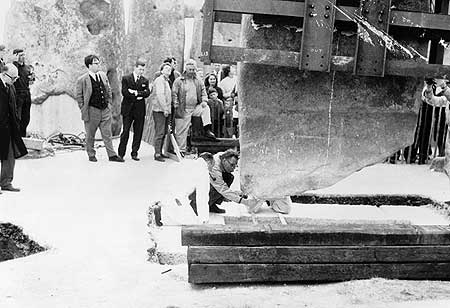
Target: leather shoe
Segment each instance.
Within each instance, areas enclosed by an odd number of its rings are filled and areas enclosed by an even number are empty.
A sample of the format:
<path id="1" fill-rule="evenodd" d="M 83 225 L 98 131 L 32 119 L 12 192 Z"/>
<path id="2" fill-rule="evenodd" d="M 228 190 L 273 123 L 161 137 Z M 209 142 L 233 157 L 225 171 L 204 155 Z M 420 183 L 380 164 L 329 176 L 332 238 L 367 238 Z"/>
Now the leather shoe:
<path id="1" fill-rule="evenodd" d="M 132 158 L 131 156 L 132 160 L 139 161 L 141 160 L 136 156 L 132 156 Z"/>
<path id="2" fill-rule="evenodd" d="M 210 130 L 206 130 L 205 133 L 205 137 L 209 138 L 216 139 L 216 137 L 212 131 Z"/>
<path id="3" fill-rule="evenodd" d="M 170 158 L 170 157 L 164 154 L 160 154 L 161 157 L 166 159 Z"/>
<path id="4" fill-rule="evenodd" d="M 154 158 L 156 161 L 165 162 L 165 161 L 162 157 L 161 155 L 155 155 Z"/>
<path id="5" fill-rule="evenodd" d="M 225 210 L 220 208 L 215 204 L 211 206 L 210 207 L 209 212 L 215 213 L 222 214 L 226 212 Z"/>
<path id="6" fill-rule="evenodd" d="M 89 159 L 89 161 L 93 162 L 97 162 L 97 160 L 95 156 L 90 156 Z"/>
<path id="7" fill-rule="evenodd" d="M 20 189 L 12 186 L 11 184 L 10 186 L 6 186 L 1 188 L 3 192 L 4 191 L 17 192 L 20 192 Z"/>
<path id="8" fill-rule="evenodd" d="M 118 162 L 124 162 L 124 159 L 118 156 L 111 156 L 113 157 L 109 157 L 109 161 Z"/>

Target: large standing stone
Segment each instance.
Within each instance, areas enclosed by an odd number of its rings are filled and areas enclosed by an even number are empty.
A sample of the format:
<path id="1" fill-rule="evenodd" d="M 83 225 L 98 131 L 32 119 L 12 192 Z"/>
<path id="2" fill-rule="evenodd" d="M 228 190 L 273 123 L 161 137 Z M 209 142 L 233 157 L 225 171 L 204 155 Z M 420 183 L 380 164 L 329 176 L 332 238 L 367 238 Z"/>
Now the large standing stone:
<path id="1" fill-rule="evenodd" d="M 240 64 L 238 68 L 239 95 L 241 104 L 240 116 L 241 124 L 241 180 L 244 191 L 262 197 L 272 197 L 298 194 L 308 190 L 330 186 L 361 168 L 381 161 L 401 148 L 412 143 L 416 121 L 415 100 L 423 84 L 420 79 L 403 77 L 356 77 L 349 73 L 326 73 L 303 71 L 291 68 L 251 64 Z M 298 51 L 301 43 L 301 33 L 274 23 L 273 27 L 256 30 L 252 23 L 252 16 L 245 16 L 242 27 L 244 47 Z M 349 31 L 334 32 L 334 54 L 354 56 L 355 36 L 348 37 Z M 426 56 L 426 42 L 413 41 L 414 47 Z M 268 19 L 255 16 L 256 22 Z"/>
<path id="2" fill-rule="evenodd" d="M 138 0 L 132 2 L 127 39 L 127 71 L 131 72 L 134 63 L 138 57 L 148 60 L 145 75 L 152 81 L 155 73 L 159 68 L 165 58 L 172 56 L 176 58 L 179 64 L 182 64 L 184 45 L 184 5 L 183 0 L 148 0 L 144 1 Z M 147 98 L 147 109 L 146 120 L 144 128 L 143 140 L 150 142 L 153 140 L 154 128 L 151 113 L 151 108 Z"/>
<path id="3" fill-rule="evenodd" d="M 120 98 L 117 71 L 118 63 L 121 58 L 124 30 L 122 0 L 13 0 L 7 17 L 6 42 L 9 48 L 25 48 L 28 60 L 35 68 L 37 80 L 31 87 L 33 104 L 35 104 L 31 117 L 33 125 L 30 126 L 31 133 L 44 133 L 38 128 L 45 126 L 50 131 L 59 131 L 79 134 L 80 126 L 67 122 L 77 119 L 82 124 L 81 117 L 74 96 L 74 91 L 76 79 L 85 72 L 84 57 L 91 53 L 99 55 L 103 63 L 102 67 L 107 73 L 113 87 L 113 134 L 117 135 L 120 131 L 120 118 L 118 114 Z M 58 112 L 63 109 L 72 113 L 68 114 Z M 61 109 L 58 102 L 66 106 Z M 53 127 L 48 127 L 48 123 L 52 123 Z M 50 101 L 48 106 L 43 107 Z"/>

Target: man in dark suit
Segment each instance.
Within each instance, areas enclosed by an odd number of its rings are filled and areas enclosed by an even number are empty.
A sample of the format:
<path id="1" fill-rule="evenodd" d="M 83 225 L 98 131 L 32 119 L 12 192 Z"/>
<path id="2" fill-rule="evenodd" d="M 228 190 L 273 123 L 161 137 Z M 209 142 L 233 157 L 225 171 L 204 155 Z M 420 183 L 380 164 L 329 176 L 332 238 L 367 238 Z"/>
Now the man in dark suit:
<path id="1" fill-rule="evenodd" d="M 123 119 L 123 127 L 118 150 L 118 154 L 122 159 L 125 155 L 131 126 L 133 125 L 133 138 L 131 156 L 133 160 L 139 161 L 138 154 L 142 137 L 146 111 L 145 99 L 150 95 L 149 80 L 143 77 L 145 66 L 145 61 L 138 59 L 135 64 L 133 73 L 127 75 L 122 78 L 122 91 L 123 99 L 121 107 L 121 112 Z"/>
<path id="2" fill-rule="evenodd" d="M 19 158 L 27 154 L 27 150 L 20 135 L 20 126 L 16 106 L 16 96 L 13 84 L 18 77 L 18 71 L 15 65 L 11 63 L 9 63 L 2 66 L 0 74 L 0 152 L 1 166 L 0 183 L 1 191 L 8 191 L 17 192 L 21 189 L 12 186 L 13 174 L 14 176 L 15 159 Z"/>
<path id="3" fill-rule="evenodd" d="M 94 55 L 87 55 L 84 60 L 88 72 L 78 78 L 76 88 L 76 99 L 80 108 L 83 122 L 84 121 L 86 133 L 86 148 L 89 160 L 92 162 L 97 162 L 94 146 L 95 136 L 97 130 L 99 127 L 109 159 L 109 161 L 122 162 L 125 161 L 117 155 L 113 147 L 111 126 L 112 122 L 112 115 L 111 111 L 112 95 L 111 88 L 107 77 L 105 73 L 101 71 L 99 66 L 100 62 L 98 56 Z"/>

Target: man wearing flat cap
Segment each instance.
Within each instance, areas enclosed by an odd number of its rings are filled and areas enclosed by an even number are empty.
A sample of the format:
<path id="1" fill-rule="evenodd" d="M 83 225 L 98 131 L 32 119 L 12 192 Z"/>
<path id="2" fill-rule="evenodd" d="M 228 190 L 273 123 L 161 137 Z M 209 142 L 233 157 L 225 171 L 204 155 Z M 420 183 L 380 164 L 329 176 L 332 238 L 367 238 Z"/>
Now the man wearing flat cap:
<path id="1" fill-rule="evenodd" d="M 16 95 L 17 111 L 19 116 L 20 124 L 20 133 L 22 137 L 26 137 L 26 130 L 28 125 L 30 121 L 31 97 L 29 86 L 31 85 L 34 80 L 33 68 L 25 63 L 25 53 L 23 49 L 13 49 L 13 55 L 16 56 L 16 60 L 13 63 L 18 69 L 19 78 L 15 81 L 14 86 L 16 90 Z"/>

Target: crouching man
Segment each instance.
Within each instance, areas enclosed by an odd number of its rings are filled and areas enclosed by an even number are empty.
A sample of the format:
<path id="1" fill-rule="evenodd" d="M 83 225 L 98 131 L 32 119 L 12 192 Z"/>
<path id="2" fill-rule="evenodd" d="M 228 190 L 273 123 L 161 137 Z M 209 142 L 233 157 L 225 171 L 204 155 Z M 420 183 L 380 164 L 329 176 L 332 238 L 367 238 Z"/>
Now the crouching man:
<path id="1" fill-rule="evenodd" d="M 277 199 L 266 201 L 246 196 L 240 191 L 231 189 L 231 186 L 234 180 L 233 172 L 237 166 L 239 158 L 239 154 L 235 151 L 230 149 L 224 152 L 220 152 L 214 155 L 214 164 L 210 173 L 209 209 L 210 212 L 217 213 L 225 213 L 225 210 L 218 207 L 223 201 L 231 201 L 245 205 L 249 213 L 257 213 L 265 202 L 276 212 L 286 214 L 290 212 L 291 206 L 291 201 L 289 197 L 284 199 Z"/>

